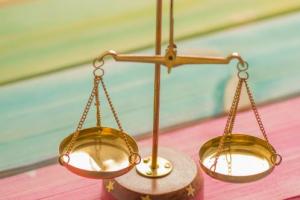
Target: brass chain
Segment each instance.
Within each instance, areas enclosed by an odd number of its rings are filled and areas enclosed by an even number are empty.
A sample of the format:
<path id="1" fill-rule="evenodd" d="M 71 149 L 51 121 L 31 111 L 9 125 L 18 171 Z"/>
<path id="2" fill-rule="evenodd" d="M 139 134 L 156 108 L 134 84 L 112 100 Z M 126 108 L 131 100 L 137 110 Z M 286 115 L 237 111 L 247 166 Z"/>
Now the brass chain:
<path id="1" fill-rule="evenodd" d="M 244 80 L 248 79 L 249 76 L 247 72 L 248 68 L 248 63 L 240 63 L 240 61 L 237 65 L 239 82 L 238 82 L 231 107 L 229 113 L 225 127 L 224 131 L 217 149 L 214 162 L 210 168 L 211 170 L 215 171 L 219 157 L 221 154 L 224 148 L 225 139 L 230 140 L 230 136 L 234 127 L 236 117 L 241 93 Z M 228 174 L 231 174 L 232 168 L 232 163 L 231 148 L 229 144 L 228 148 L 227 153 L 225 157 L 228 164 Z"/>
<path id="2" fill-rule="evenodd" d="M 249 85 L 247 81 L 245 81 L 245 84 L 248 96 L 250 101 L 251 107 L 253 111 L 257 122 L 259 126 L 261 132 L 267 142 L 269 149 L 274 153 L 275 153 L 272 148 L 267 135 L 263 124 L 260 116 L 258 112 L 256 104 L 254 100 L 253 95 L 250 89 Z"/>
<path id="3" fill-rule="evenodd" d="M 240 79 L 237 86 L 234 96 L 232 105 L 231 106 L 225 127 L 223 134 L 223 135 L 220 140 L 220 142 L 217 149 L 214 162 L 211 167 L 211 168 L 215 172 L 218 160 L 218 159 L 222 152 L 224 147 L 225 139 L 226 139 L 228 135 L 230 135 L 233 128 L 237 111 L 239 101 L 242 87 L 243 81 Z M 231 163 L 230 161 L 229 165 Z M 230 149 L 229 150 L 230 152 Z M 231 159 L 231 156 L 230 157 Z"/>
<path id="4" fill-rule="evenodd" d="M 95 59 L 95 61 L 93 63 L 95 70 L 102 70 L 102 75 L 99 79 L 101 83 L 103 89 L 111 111 L 112 111 L 113 116 L 121 133 L 123 139 L 128 149 L 130 154 L 129 158 L 129 162 L 133 164 L 137 164 L 140 163 L 141 159 L 141 157 L 138 152 L 134 152 L 130 145 L 128 138 L 124 131 L 120 121 L 117 113 L 112 102 L 111 98 L 109 94 L 106 86 L 102 77 L 103 77 L 104 72 L 102 68 L 100 68 L 104 65 L 104 61 L 103 58 L 99 58 L 101 59 Z M 101 64 L 96 64 L 99 63 Z"/>
<path id="5" fill-rule="evenodd" d="M 231 138 L 227 136 L 230 136 L 232 133 L 235 123 L 238 107 L 240 100 L 241 90 L 242 92 L 243 80 L 242 82 L 240 78 L 239 81 L 237 88 L 237 95 L 235 95 L 233 103 L 231 112 L 230 112 L 229 116 L 231 119 L 227 123 L 231 124 L 226 126 L 229 128 L 227 129 L 225 127 L 224 134 L 227 133 L 227 134 L 224 138 L 228 140 L 225 142 L 229 143 L 231 142 Z M 232 173 L 232 160 L 231 147 L 232 146 L 228 145 L 226 156 L 225 156 L 228 168 L 228 174 L 231 175 Z M 218 163 L 214 164 L 217 165 L 217 164 Z"/>
<path id="6" fill-rule="evenodd" d="M 236 117 L 237 113 L 238 107 L 240 100 L 241 90 L 242 92 L 243 81 L 240 79 L 237 86 L 236 93 L 234 97 L 234 99 L 230 110 L 228 119 L 224 130 L 224 134 L 227 133 L 227 134 L 231 134 L 234 127 Z"/>
<path id="7" fill-rule="evenodd" d="M 94 84 L 97 84 L 97 89 L 95 91 L 95 98 L 96 114 L 96 123 L 97 127 L 101 127 L 101 120 L 102 122 L 101 118 L 102 119 L 101 115 L 101 111 L 100 108 L 101 110 L 100 103 L 99 92 L 98 88 L 99 82 L 98 80 L 98 85 L 96 81 L 97 81 L 98 77 L 95 77 L 94 82 Z"/>
<path id="8" fill-rule="evenodd" d="M 107 100 L 111 110 L 113 114 L 115 120 L 120 131 L 123 132 L 123 129 L 117 113 L 113 105 L 111 98 L 109 94 L 106 86 L 103 80 L 103 78 L 101 78 L 100 81 L 102 86 Z"/>
<path id="9" fill-rule="evenodd" d="M 113 105 L 111 98 L 109 94 L 106 86 L 102 78 L 100 80 L 107 100 L 111 110 L 114 118 L 116 122 L 119 129 L 122 133 L 123 140 L 125 141 L 127 147 L 130 152 L 130 154 L 133 154 L 133 150 L 132 150 L 127 137 L 125 134 L 120 121 L 117 113 Z"/>
<path id="10" fill-rule="evenodd" d="M 259 126 L 261 132 L 263 136 L 267 143 L 269 150 L 273 153 L 271 157 L 271 162 L 276 165 L 279 165 L 282 161 L 282 156 L 276 152 L 273 148 L 270 143 L 266 132 L 262 121 L 259 113 L 251 91 L 248 83 L 247 80 L 244 80 L 248 96 L 248 97 L 250 101 L 251 107 L 253 111 L 257 122 Z"/>
<path id="11" fill-rule="evenodd" d="M 81 130 L 91 106 L 97 90 L 98 90 L 99 81 L 100 80 L 95 77 L 94 81 L 94 85 L 91 93 L 88 99 L 88 101 L 85 107 L 78 124 L 75 132 L 69 144 L 68 145 L 67 150 L 65 154 L 65 155 L 69 157 L 69 155 L 79 135 L 80 130 Z"/>
<path id="12" fill-rule="evenodd" d="M 256 104 L 254 100 L 253 95 L 250 89 L 249 85 L 247 81 L 245 81 L 246 88 L 247 92 L 251 105 L 253 111 L 258 124 L 262 134 L 263 134 L 264 137 L 267 142 L 269 143 L 269 141 L 263 124 L 260 116 L 258 112 Z"/>

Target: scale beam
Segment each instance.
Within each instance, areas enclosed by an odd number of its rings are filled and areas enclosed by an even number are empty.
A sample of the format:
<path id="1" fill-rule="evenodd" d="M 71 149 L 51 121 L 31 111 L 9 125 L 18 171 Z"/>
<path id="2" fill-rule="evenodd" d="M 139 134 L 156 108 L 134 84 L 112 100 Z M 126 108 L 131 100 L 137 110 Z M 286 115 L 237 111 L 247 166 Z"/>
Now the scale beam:
<path id="1" fill-rule="evenodd" d="M 245 61 L 242 58 L 238 53 L 233 53 L 229 55 L 226 57 L 217 57 L 203 56 L 183 55 L 179 55 L 177 56 L 172 49 L 168 49 L 166 54 L 164 55 L 166 56 L 157 55 L 151 56 L 145 55 L 123 54 L 119 54 L 112 50 L 106 52 L 96 59 L 99 63 L 104 61 L 104 57 L 108 56 L 112 56 L 112 57 L 115 61 L 124 62 L 136 62 L 141 63 L 158 64 L 163 65 L 168 68 L 169 72 L 173 68 L 181 66 L 179 65 L 194 64 L 228 64 L 232 61 L 231 60 L 235 59 L 243 65 Z"/>

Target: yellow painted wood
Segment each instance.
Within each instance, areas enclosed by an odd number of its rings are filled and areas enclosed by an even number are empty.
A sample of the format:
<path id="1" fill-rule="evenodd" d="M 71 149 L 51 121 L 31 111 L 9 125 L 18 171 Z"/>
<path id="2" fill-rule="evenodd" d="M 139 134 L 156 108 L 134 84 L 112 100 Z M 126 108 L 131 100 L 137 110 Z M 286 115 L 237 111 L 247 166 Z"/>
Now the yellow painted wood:
<path id="1" fill-rule="evenodd" d="M 89 61 L 104 50 L 113 49 L 121 52 L 125 52 L 152 46 L 154 42 L 155 14 L 155 1 L 146 0 L 142 1 L 138 0 L 127 1 L 121 0 L 87 0 L 83 2 L 79 0 L 31 0 L 5 5 L 0 7 L 0 84 L 3 84 L 49 72 L 76 66 Z M 175 4 L 175 32 L 177 38 L 183 38 L 211 32 L 222 29 L 275 15 L 294 11 L 300 9 L 300 0 L 242 0 L 228 0 L 224 1 L 216 0 L 177 0 Z M 164 38 L 166 41 L 167 29 L 168 1 L 164 1 L 165 16 L 164 21 Z"/>

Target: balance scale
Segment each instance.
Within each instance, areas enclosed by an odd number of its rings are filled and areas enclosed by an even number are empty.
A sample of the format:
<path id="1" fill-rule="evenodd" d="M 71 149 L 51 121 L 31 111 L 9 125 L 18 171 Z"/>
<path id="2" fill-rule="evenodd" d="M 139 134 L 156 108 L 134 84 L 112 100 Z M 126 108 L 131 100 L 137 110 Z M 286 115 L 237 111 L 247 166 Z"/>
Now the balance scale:
<path id="1" fill-rule="evenodd" d="M 224 181 L 240 183 L 254 181 L 266 176 L 282 161 L 282 157 L 276 151 L 269 141 L 248 83 L 248 64 L 237 52 L 225 57 L 208 57 L 185 55 L 177 55 L 176 46 L 174 42 L 174 31 L 173 0 L 170 0 L 170 20 L 169 43 L 165 55 L 161 55 L 162 15 L 162 0 L 157 0 L 156 23 L 156 38 L 155 55 L 131 55 L 119 54 L 112 50 L 105 52 L 93 61 L 94 85 L 76 130 L 62 141 L 59 148 L 59 163 L 68 170 L 83 177 L 97 179 L 103 179 L 103 187 L 107 198 L 119 200 L 178 200 L 203 199 L 203 177 L 196 163 L 188 156 L 173 149 L 162 147 L 158 148 L 160 99 L 160 80 L 161 66 L 165 66 L 169 74 L 173 68 L 188 64 L 228 64 L 233 60 L 237 60 L 237 76 L 239 80 L 223 134 L 206 142 L 199 150 L 199 163 L 203 171 L 213 178 Z M 104 59 L 108 56 L 112 57 L 115 61 L 126 62 L 153 63 L 155 67 L 154 90 L 153 139 L 152 148 L 146 147 L 139 148 L 136 141 L 124 131 L 113 104 L 104 81 Z M 262 139 L 243 133 L 233 133 L 233 129 L 243 86 L 245 87 L 256 119 L 264 139 Z M 102 88 L 117 125 L 117 129 L 103 126 L 101 122 L 100 87 Z M 93 102 L 96 107 L 96 126 L 83 129 L 84 123 Z"/>

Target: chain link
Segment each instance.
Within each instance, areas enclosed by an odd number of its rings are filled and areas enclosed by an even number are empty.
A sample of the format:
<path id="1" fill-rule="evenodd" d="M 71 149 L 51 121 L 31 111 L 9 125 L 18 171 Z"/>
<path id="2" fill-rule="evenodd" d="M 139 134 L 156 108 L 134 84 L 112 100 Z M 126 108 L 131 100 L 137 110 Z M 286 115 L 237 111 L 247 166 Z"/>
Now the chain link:
<path id="1" fill-rule="evenodd" d="M 243 81 L 241 80 L 239 80 L 238 85 L 236 90 L 236 94 L 235 94 L 233 103 L 229 114 L 229 118 L 228 119 L 224 130 L 224 134 L 227 133 L 227 134 L 231 134 L 234 127 L 236 117 L 237 113 L 238 107 L 240 100 L 241 90 L 242 92 Z"/>
<path id="2" fill-rule="evenodd" d="M 241 92 L 243 81 L 240 79 L 237 86 L 231 107 L 229 113 L 223 134 L 223 135 L 220 140 L 216 153 L 214 162 L 211 168 L 215 168 L 214 169 L 215 172 L 216 168 L 219 157 L 223 151 L 225 140 L 229 134 L 230 136 L 234 125 L 237 110 Z"/>
<path id="3" fill-rule="evenodd" d="M 261 132 L 263 136 L 267 143 L 269 150 L 272 152 L 271 161 L 273 164 L 278 165 L 280 164 L 282 160 L 282 156 L 276 152 L 273 148 L 270 143 L 266 132 L 261 118 L 259 113 L 251 91 L 248 83 L 247 80 L 244 80 L 248 96 L 248 97 L 250 101 L 251 107 L 253 111 L 257 122 L 259 126 Z"/>
<path id="4" fill-rule="evenodd" d="M 100 106 L 99 90 L 98 89 L 99 81 L 98 79 L 98 84 L 97 82 L 98 77 L 95 77 L 94 82 L 94 84 L 97 84 L 97 85 L 97 89 L 95 91 L 95 98 L 96 114 L 96 125 L 99 127 L 101 127 L 101 118 L 102 120 Z"/>
<path id="5" fill-rule="evenodd" d="M 133 155 L 134 153 L 129 143 L 127 136 L 125 134 L 120 121 L 117 113 L 113 105 L 111 98 L 109 94 L 106 86 L 102 78 L 100 80 L 107 100 L 111 110 L 114 118 L 120 131 L 122 132 L 122 137 L 125 142 L 128 149 L 130 153 L 130 155 Z"/>
<path id="6" fill-rule="evenodd" d="M 97 69 L 100 73 L 100 76 L 98 76 L 101 83 L 103 89 L 111 111 L 119 129 L 121 133 L 123 139 L 130 153 L 129 160 L 130 163 L 132 164 L 136 164 L 140 163 L 141 159 L 141 157 L 138 152 L 134 152 L 130 145 L 128 138 L 124 131 L 120 121 L 117 113 L 112 102 L 111 98 L 109 94 L 106 86 L 103 79 L 104 71 L 101 67 L 104 65 L 104 61 L 103 58 L 98 58 L 94 60 L 93 65 L 95 69 L 94 71 L 94 75 L 97 76 Z M 100 111 L 100 107 L 97 106 L 97 124 L 101 125 L 101 118 Z M 96 103 L 97 105 L 97 100 L 99 103 L 98 93 L 96 93 Z M 98 111 L 99 109 L 99 113 L 98 115 Z M 98 61 L 98 65 L 97 63 Z"/>
<path id="7" fill-rule="evenodd" d="M 101 59 L 97 58 L 93 60 L 93 67 L 96 69 L 101 69 L 101 68 L 104 64 L 104 60 L 100 58 Z"/>
<path id="8" fill-rule="evenodd" d="M 109 94 L 106 86 L 103 80 L 103 78 L 101 78 L 100 81 L 106 97 L 111 110 L 113 114 L 113 116 L 115 120 L 120 131 L 123 132 L 123 129 L 117 113 L 113 105 L 111 98 Z"/>
<path id="9" fill-rule="evenodd" d="M 134 152 L 130 145 L 128 138 L 124 131 L 120 121 L 117 113 L 112 102 L 111 98 L 109 94 L 106 86 L 103 79 L 104 71 L 101 67 L 104 65 L 104 61 L 103 58 L 98 58 L 94 60 L 93 65 L 95 69 L 94 72 L 94 76 L 96 73 L 96 71 L 100 69 L 102 73 L 100 78 L 99 79 L 101 83 L 103 89 L 111 111 L 119 129 L 121 133 L 123 139 L 130 153 L 129 160 L 130 163 L 132 164 L 136 164 L 140 163 L 141 159 L 141 157 L 138 152 Z M 101 119 L 101 115 L 100 118 L 98 119 Z M 97 116 L 99 116 L 98 113 Z M 98 65 L 97 63 L 98 61 Z"/>
<path id="10" fill-rule="evenodd" d="M 270 149 L 274 153 L 272 148 L 269 142 L 268 136 L 267 135 L 263 124 L 260 116 L 258 112 L 256 104 L 254 100 L 253 95 L 250 89 L 249 85 L 247 81 L 245 81 L 245 84 L 248 96 L 250 101 L 251 107 L 253 111 L 257 122 L 259 126 L 260 130 L 264 137 L 267 142 Z"/>
<path id="11" fill-rule="evenodd" d="M 74 145 L 79 135 L 80 130 L 81 130 L 84 123 L 86 119 L 88 113 L 92 104 L 93 100 L 95 96 L 96 90 L 98 90 L 99 80 L 95 78 L 94 83 L 94 85 L 91 93 L 88 99 L 88 101 L 85 107 L 75 132 L 69 144 L 68 145 L 67 150 L 65 154 L 69 156 L 70 153 L 73 148 Z"/>

